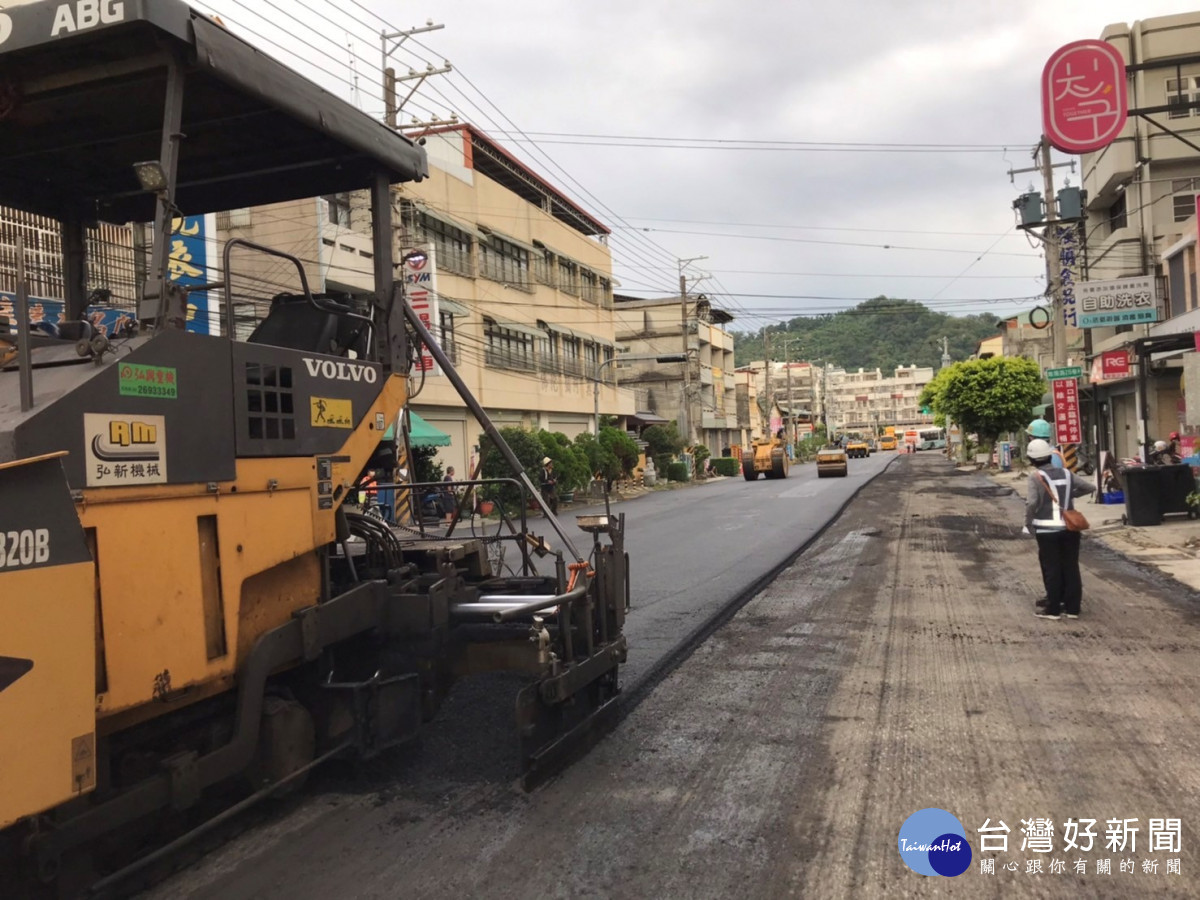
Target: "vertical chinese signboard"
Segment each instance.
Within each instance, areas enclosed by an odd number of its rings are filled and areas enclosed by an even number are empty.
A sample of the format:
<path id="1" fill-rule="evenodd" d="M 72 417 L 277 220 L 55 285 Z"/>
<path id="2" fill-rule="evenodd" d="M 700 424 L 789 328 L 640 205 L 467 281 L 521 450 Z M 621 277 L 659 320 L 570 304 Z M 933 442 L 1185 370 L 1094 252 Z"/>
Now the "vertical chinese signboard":
<path id="1" fill-rule="evenodd" d="M 1055 428 L 1057 441 L 1061 444 L 1082 444 L 1082 431 L 1080 419 L 1078 384 L 1077 379 L 1073 377 L 1059 379 L 1052 381 L 1052 390 Z"/>
<path id="2" fill-rule="evenodd" d="M 1043 131 L 1051 145 L 1062 152 L 1073 154 L 1089 153 L 1107 146 L 1119 135 L 1125 125 L 1128 113 L 1128 98 L 1125 62 L 1118 50 L 1111 44 L 1098 40 L 1081 40 L 1063 46 L 1050 57 L 1043 70 L 1042 87 Z"/>
<path id="3" fill-rule="evenodd" d="M 219 281 L 219 272 L 216 258 L 210 259 L 209 245 L 210 234 L 215 241 L 215 217 L 210 214 L 173 219 L 168 252 L 168 269 L 171 280 L 185 286 L 191 287 Z M 218 333 L 219 311 L 211 302 L 207 291 L 190 291 L 188 297 L 188 305 L 186 330 L 209 335 Z"/>
<path id="4" fill-rule="evenodd" d="M 1076 270 L 1079 252 L 1079 235 L 1077 225 L 1073 224 L 1057 226 L 1057 233 L 1059 253 L 1059 287 L 1064 325 L 1070 327 L 1078 327 L 1076 288 Z"/>
<path id="5" fill-rule="evenodd" d="M 425 255 L 415 255 L 405 261 L 403 274 L 406 299 L 410 306 L 436 340 L 442 341 L 436 284 L 436 269 L 434 249 L 430 247 L 421 251 Z M 434 359 L 426 348 L 422 348 L 420 358 L 414 363 L 414 372 L 422 372 L 429 376 L 440 374 Z"/>

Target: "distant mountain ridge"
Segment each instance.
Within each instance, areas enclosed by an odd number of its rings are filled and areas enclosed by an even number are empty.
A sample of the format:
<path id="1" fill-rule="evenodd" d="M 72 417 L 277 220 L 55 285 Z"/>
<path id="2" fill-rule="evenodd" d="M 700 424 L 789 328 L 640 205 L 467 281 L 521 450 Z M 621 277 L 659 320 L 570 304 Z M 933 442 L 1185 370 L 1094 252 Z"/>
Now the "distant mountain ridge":
<path id="1" fill-rule="evenodd" d="M 771 359 L 784 361 L 784 340 L 799 338 L 790 348 L 790 358 L 794 360 L 822 360 L 851 370 L 879 368 L 886 371 L 901 365 L 939 366 L 942 355 L 942 339 L 948 338 L 951 360 L 961 360 L 973 355 L 980 340 L 997 335 L 1002 319 L 989 313 L 964 316 L 955 316 L 930 310 L 920 302 L 880 297 L 864 302 L 851 309 L 816 317 L 799 317 L 770 324 Z M 763 333 L 762 329 L 749 333 L 734 331 L 734 360 L 739 366 L 764 358 Z"/>

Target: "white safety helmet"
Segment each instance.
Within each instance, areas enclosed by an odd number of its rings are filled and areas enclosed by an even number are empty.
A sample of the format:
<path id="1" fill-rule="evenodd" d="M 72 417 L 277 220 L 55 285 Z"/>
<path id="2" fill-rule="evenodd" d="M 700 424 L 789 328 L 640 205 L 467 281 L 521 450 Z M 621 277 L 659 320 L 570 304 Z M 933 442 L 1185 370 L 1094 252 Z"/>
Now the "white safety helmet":
<path id="1" fill-rule="evenodd" d="M 1161 440 L 1157 440 L 1154 445 L 1154 450 L 1157 452 L 1161 452 L 1167 449 L 1167 443 Z"/>
<path id="2" fill-rule="evenodd" d="M 1044 460 L 1049 459 L 1052 455 L 1052 449 L 1049 443 L 1042 439 L 1035 439 L 1030 441 L 1027 447 L 1027 457 L 1031 460 Z"/>

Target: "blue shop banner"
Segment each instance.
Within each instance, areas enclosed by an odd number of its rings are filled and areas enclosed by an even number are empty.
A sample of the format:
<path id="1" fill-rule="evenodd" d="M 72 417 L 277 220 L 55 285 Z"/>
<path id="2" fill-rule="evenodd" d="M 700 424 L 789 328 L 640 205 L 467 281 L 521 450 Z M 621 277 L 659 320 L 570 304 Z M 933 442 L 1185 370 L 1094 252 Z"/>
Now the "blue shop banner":
<path id="1" fill-rule="evenodd" d="M 215 239 L 215 228 L 211 216 L 200 215 L 174 219 L 170 239 L 168 269 L 170 279 L 184 286 L 202 285 L 220 280 L 215 276 L 216 260 L 209 260 L 209 235 Z M 217 333 L 218 329 L 212 326 L 209 291 L 193 291 L 188 294 L 187 330 L 201 334 Z"/>
<path id="2" fill-rule="evenodd" d="M 85 316 L 97 331 L 115 337 L 137 327 L 136 315 L 131 311 L 114 309 L 109 307 L 91 306 L 85 312 Z M 37 297 L 30 297 L 29 302 L 30 324 L 31 330 L 58 337 L 58 326 L 62 320 L 64 309 L 64 301 Z M 9 318 L 9 332 L 15 333 L 17 329 L 17 319 L 15 307 L 16 296 L 8 292 L 0 292 L 0 315 Z"/>

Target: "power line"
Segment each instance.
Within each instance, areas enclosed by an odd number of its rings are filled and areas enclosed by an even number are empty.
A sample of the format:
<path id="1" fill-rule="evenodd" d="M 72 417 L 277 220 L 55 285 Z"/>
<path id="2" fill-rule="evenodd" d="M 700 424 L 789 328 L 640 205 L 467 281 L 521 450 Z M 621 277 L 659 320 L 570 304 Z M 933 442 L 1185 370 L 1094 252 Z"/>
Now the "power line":
<path id="1" fill-rule="evenodd" d="M 855 148 L 866 150 L 884 150 L 925 152 L 948 151 L 975 152 L 1005 151 L 1018 142 L 1007 144 L 980 144 L 956 142 L 939 143 L 935 142 L 908 143 L 888 142 L 818 141 L 802 141 L 783 139 L 752 139 L 637 135 L 619 134 L 519 131 L 515 133 L 524 138 L 549 137 L 588 140 L 651 141 L 667 144 L 676 143 L 703 145 L 769 145 L 773 147 L 782 147 L 826 149 Z"/>
<path id="2" fill-rule="evenodd" d="M 891 244 L 878 244 L 859 242 L 829 241 L 816 239 L 762 235 L 721 233 L 653 228 L 641 229 L 654 232 L 750 240 L 770 241 L 879 249 L 909 251 L 958 253 L 963 254 L 980 254 L 978 250 L 955 248 L 923 247 Z M 1007 252 L 1000 252 L 992 255 L 1026 258 L 1037 258 L 1039 254 Z"/>

